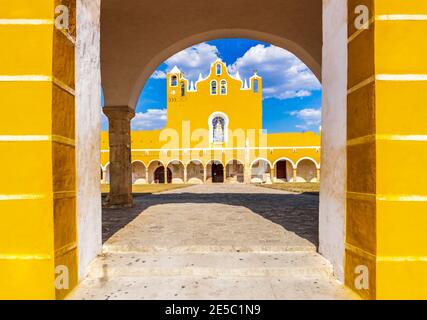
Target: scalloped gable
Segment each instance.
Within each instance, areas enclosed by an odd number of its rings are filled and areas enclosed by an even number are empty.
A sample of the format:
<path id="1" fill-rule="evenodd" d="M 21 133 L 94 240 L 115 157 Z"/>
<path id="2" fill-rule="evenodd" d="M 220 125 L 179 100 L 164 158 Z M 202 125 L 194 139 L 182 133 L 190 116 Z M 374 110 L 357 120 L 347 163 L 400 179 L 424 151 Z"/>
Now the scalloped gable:
<path id="1" fill-rule="evenodd" d="M 240 90 L 244 90 L 247 91 L 251 90 L 252 79 L 257 79 L 262 81 L 262 77 L 258 75 L 255 70 L 254 73 L 249 79 L 242 79 L 238 71 L 233 75 L 229 73 L 227 66 L 219 57 L 211 64 L 209 70 L 209 74 L 205 77 L 200 73 L 197 81 L 193 83 L 186 78 L 181 70 L 175 65 L 168 73 L 168 75 L 179 75 L 179 80 L 183 80 L 187 82 L 187 88 L 188 92 L 197 92 L 198 85 L 203 82 L 207 81 L 209 82 L 213 80 L 219 80 L 218 78 L 224 79 L 228 81 L 234 81 L 239 82 L 240 86 Z M 216 69 L 218 64 L 222 65 L 221 66 L 221 74 L 217 76 Z"/>
<path id="2" fill-rule="evenodd" d="M 197 89 L 197 85 L 202 82 L 207 81 L 218 80 L 218 76 L 226 80 L 233 81 L 237 81 L 241 84 L 240 85 L 242 91 L 244 88 L 244 84 L 243 80 L 242 80 L 239 72 L 237 70 L 236 74 L 232 75 L 229 72 L 226 64 L 219 58 L 217 60 L 210 64 L 210 71 L 207 77 L 203 78 L 202 74 L 199 74 L 199 77 L 195 84 L 196 91 Z M 217 75 L 216 73 L 216 69 L 218 64 L 222 65 L 221 66 L 221 75 Z M 256 75 L 258 79 L 262 78 L 257 75 Z M 246 88 L 249 89 L 249 87 Z"/>

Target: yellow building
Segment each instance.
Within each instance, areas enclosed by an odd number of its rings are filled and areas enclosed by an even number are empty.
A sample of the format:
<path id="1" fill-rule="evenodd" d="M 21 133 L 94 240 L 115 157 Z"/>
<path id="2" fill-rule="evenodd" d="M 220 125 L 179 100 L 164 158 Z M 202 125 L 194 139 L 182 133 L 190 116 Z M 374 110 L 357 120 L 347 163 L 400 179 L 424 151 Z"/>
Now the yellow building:
<path id="1" fill-rule="evenodd" d="M 319 180 L 320 168 L 320 136 L 311 132 L 303 133 L 291 133 L 267 134 L 262 127 L 262 79 L 255 71 L 251 78 L 242 80 L 238 74 L 230 75 L 225 64 L 219 59 L 211 65 L 209 74 L 205 79 L 200 75 L 197 82 L 190 82 L 176 66 L 167 75 L 167 125 L 163 130 L 135 131 L 131 132 L 132 154 L 132 182 L 136 184 L 155 183 L 244 183 L 267 183 L 293 181 L 300 182 L 315 182 Z M 102 176 L 103 183 L 109 183 L 109 148 L 108 133 L 103 131 L 101 148 Z"/>

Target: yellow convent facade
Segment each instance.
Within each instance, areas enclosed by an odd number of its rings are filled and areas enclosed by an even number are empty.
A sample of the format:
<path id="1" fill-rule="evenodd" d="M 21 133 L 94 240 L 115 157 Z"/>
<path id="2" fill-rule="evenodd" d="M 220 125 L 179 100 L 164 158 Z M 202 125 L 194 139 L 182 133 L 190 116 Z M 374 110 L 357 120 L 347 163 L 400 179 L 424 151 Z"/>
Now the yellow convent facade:
<path id="1" fill-rule="evenodd" d="M 295 182 L 318 182 L 320 175 L 320 136 L 312 132 L 268 134 L 262 127 L 262 78 L 256 73 L 249 79 L 242 80 L 238 74 L 230 75 L 225 64 L 219 59 L 211 65 L 209 74 L 205 79 L 200 75 L 198 82 L 189 81 L 176 66 L 167 75 L 167 125 L 163 130 L 131 131 L 132 154 L 132 182 L 136 184 L 157 183 L 252 183 Z M 109 141 L 107 132 L 102 132 L 101 144 L 102 183 L 109 183 Z"/>

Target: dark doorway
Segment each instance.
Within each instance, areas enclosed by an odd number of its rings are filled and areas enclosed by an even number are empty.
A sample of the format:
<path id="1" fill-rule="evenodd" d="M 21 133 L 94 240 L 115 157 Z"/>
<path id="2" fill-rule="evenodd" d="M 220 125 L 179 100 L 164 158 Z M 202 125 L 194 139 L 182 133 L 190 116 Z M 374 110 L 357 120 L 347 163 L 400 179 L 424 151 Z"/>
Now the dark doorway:
<path id="1" fill-rule="evenodd" d="M 164 166 L 161 166 L 157 168 L 154 173 L 154 181 L 157 183 L 165 184 Z M 172 173 L 170 169 L 168 167 L 167 172 L 167 182 L 170 183 L 172 182 Z"/>
<path id="2" fill-rule="evenodd" d="M 224 181 L 224 166 L 220 163 L 213 163 L 212 166 L 212 182 L 215 183 L 223 183 Z"/>
<path id="3" fill-rule="evenodd" d="M 287 164 L 286 166 L 287 161 L 286 160 L 282 160 L 282 161 L 277 162 L 276 166 L 277 170 L 277 179 L 282 179 L 287 180 Z"/>

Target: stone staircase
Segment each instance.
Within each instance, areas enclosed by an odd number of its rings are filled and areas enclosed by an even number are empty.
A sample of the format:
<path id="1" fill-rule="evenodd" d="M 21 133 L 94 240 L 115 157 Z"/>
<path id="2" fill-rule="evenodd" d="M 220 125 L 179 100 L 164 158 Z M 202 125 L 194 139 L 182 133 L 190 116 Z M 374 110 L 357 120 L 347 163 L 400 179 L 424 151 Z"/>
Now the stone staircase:
<path id="1" fill-rule="evenodd" d="M 134 210 L 141 210 L 138 216 L 113 235 L 103 246 L 103 253 L 92 264 L 88 276 L 68 298 L 75 299 L 207 299 L 211 300 L 258 299 L 351 299 L 356 297 L 335 279 L 330 263 L 316 252 L 316 247 L 310 239 L 315 239 L 312 233 L 317 204 L 315 197 L 291 195 L 291 199 L 281 191 L 246 185 L 200 185 L 136 199 Z M 125 217 L 129 210 L 104 212 L 110 214 L 112 223 Z"/>

